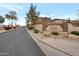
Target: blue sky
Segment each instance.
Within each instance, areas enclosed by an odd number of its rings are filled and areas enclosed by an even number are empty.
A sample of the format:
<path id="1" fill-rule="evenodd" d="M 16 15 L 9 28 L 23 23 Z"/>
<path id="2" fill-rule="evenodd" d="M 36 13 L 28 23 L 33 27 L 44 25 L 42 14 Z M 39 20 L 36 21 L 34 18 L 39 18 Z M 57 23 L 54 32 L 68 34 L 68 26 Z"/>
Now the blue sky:
<path id="1" fill-rule="evenodd" d="M 66 19 L 70 17 L 72 19 L 76 19 L 79 17 L 75 14 L 79 13 L 77 10 L 79 10 L 79 4 L 75 3 L 68 3 L 70 4 L 66 3 L 35 3 L 34 5 L 38 6 L 37 7 L 37 11 L 40 11 L 40 16 L 43 17 L 49 17 L 53 19 L 54 18 L 62 18 Z M 25 24 L 25 19 L 26 13 L 29 9 L 30 5 L 30 3 L 12 3 L 14 4 L 10 3 L 5 3 L 3 4 L 4 3 L 0 4 L 0 15 L 5 16 L 5 14 L 9 12 L 10 11 L 16 11 L 17 13 L 18 20 L 17 23 L 23 25 Z M 6 18 L 6 22 L 3 24 L 8 24 L 9 22 Z"/>

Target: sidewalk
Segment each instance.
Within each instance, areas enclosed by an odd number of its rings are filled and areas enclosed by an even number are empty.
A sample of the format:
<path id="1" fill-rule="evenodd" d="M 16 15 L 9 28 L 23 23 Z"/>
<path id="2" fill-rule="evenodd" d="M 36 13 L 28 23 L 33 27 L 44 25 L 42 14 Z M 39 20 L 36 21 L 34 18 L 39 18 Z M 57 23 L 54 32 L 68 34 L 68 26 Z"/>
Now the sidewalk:
<path id="1" fill-rule="evenodd" d="M 55 48 L 60 51 L 66 54 L 74 56 L 79 56 L 79 41 L 69 39 L 61 38 L 60 37 L 56 38 L 55 36 L 47 37 L 46 37 L 39 33 L 40 34 L 36 34 L 31 31 L 29 31 L 30 35 L 31 33 L 33 37 L 37 38 L 37 40 L 41 40 L 40 41 L 45 43 L 49 45 L 48 46 Z M 62 56 L 62 55 L 61 54 L 61 56 Z"/>

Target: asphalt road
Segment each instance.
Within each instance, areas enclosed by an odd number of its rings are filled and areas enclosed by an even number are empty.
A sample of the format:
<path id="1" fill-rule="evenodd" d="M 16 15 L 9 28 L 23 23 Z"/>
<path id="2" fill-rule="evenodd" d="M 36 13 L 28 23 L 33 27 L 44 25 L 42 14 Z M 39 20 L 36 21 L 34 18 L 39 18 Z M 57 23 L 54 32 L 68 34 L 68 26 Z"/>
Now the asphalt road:
<path id="1" fill-rule="evenodd" d="M 45 56 L 45 55 L 37 44 L 29 34 L 24 27 L 19 29 L 18 29 L 5 33 L 1 33 L 0 36 L 0 56 Z"/>

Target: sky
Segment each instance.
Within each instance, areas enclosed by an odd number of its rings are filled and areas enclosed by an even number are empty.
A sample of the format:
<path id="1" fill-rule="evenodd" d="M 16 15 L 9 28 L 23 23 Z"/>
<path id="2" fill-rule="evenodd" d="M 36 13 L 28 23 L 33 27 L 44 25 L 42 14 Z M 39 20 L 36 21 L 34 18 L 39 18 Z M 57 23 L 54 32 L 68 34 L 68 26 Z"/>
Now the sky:
<path id="1" fill-rule="evenodd" d="M 70 16 L 70 19 L 74 20 L 72 19 L 78 19 L 79 18 L 77 14 L 79 13 L 79 4 L 77 3 L 35 3 L 33 4 L 37 6 L 36 10 L 37 12 L 40 11 L 40 15 L 38 16 L 43 17 L 49 17 L 53 19 L 55 18 L 59 18 L 68 19 Z M 30 5 L 30 3 L 0 3 L 0 15 L 4 16 L 5 17 L 5 14 L 8 13 L 10 12 L 8 11 L 16 11 L 18 20 L 17 19 L 17 24 L 24 25 L 25 25 L 25 22 L 26 12 L 28 12 Z M 10 22 L 6 19 L 5 19 L 5 23 L 3 24 L 7 24 Z"/>

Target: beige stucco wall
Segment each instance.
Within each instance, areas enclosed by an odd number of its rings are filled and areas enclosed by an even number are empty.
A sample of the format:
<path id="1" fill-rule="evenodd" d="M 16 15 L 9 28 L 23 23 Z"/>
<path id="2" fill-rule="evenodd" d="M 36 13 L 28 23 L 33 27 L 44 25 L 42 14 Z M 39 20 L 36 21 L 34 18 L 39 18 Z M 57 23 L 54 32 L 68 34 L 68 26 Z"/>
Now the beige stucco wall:
<path id="1" fill-rule="evenodd" d="M 62 27 L 59 25 L 49 25 L 46 29 L 46 31 L 53 32 L 51 31 L 55 31 L 62 32 L 63 31 Z"/>
<path id="2" fill-rule="evenodd" d="M 53 22 L 55 23 L 63 23 L 63 21 L 57 20 L 55 21 Z"/>
<path id="3" fill-rule="evenodd" d="M 40 31 L 42 31 L 42 24 L 36 24 L 35 27 L 37 29 Z"/>
<path id="4" fill-rule="evenodd" d="M 69 22 L 68 27 L 68 32 L 70 33 L 72 31 L 79 31 L 79 27 L 75 27 L 71 24 Z"/>

